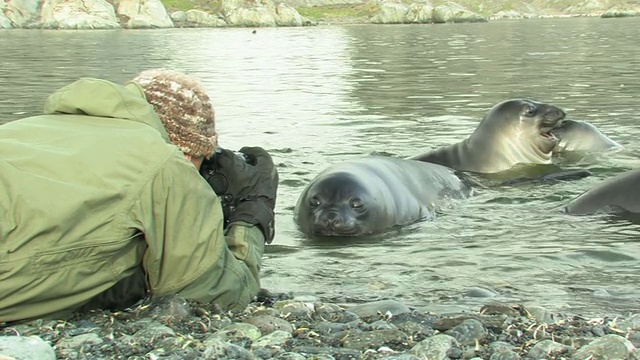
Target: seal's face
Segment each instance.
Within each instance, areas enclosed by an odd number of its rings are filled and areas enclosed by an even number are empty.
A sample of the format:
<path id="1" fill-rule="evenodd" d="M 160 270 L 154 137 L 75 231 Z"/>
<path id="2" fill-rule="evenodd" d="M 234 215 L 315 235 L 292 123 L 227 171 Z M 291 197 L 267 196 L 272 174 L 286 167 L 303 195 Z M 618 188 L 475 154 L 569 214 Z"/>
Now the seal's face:
<path id="1" fill-rule="evenodd" d="M 522 99 L 505 101 L 493 107 L 486 118 L 493 119 L 499 119 L 499 126 L 504 130 L 509 129 L 511 133 L 504 136 L 508 142 L 515 144 L 525 153 L 535 154 L 537 157 L 545 159 L 550 158 L 551 152 L 558 142 L 558 138 L 552 133 L 553 129 L 561 125 L 562 121 L 565 117 L 565 112 L 561 109 L 553 105 Z"/>
<path id="2" fill-rule="evenodd" d="M 307 227 L 310 234 L 317 236 L 358 236 L 370 232 L 369 220 L 374 218 L 377 211 L 376 203 L 366 187 L 347 173 L 339 173 L 320 180 L 310 187 L 306 195 L 300 199 L 299 207 L 302 215 L 305 219 L 301 226 Z"/>

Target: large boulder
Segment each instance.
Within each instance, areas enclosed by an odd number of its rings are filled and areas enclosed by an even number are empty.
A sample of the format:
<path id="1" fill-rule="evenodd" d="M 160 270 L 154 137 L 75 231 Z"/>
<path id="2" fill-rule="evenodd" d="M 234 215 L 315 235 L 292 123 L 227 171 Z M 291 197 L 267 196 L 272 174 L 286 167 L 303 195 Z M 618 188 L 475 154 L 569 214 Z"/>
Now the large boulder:
<path id="1" fill-rule="evenodd" d="M 373 23 L 378 24 L 400 24 L 406 22 L 405 15 L 408 10 L 407 6 L 402 3 L 398 2 L 384 2 L 380 4 L 380 10 L 369 20 Z"/>
<path id="2" fill-rule="evenodd" d="M 278 26 L 301 26 L 308 22 L 305 18 L 300 15 L 296 9 L 288 5 L 283 3 L 279 3 L 276 7 L 274 17 L 275 21 Z"/>
<path id="3" fill-rule="evenodd" d="M 40 7 L 43 0 L 0 0 L 0 28 L 11 28 L 13 27 L 18 28 L 27 26 L 36 20 L 40 14 Z"/>
<path id="4" fill-rule="evenodd" d="M 221 13 L 228 26 L 261 27 L 286 26 L 296 26 L 307 25 L 311 23 L 309 20 L 299 14 L 297 10 L 290 6 L 282 3 L 276 6 L 272 0 L 222 0 L 221 7 Z"/>
<path id="5" fill-rule="evenodd" d="M 165 8 L 160 0 L 118 0 L 114 2 L 118 16 L 125 16 L 128 20 L 125 25 L 128 28 L 170 28 L 174 26 L 173 22 L 167 13 Z"/>
<path id="6" fill-rule="evenodd" d="M 104 0 L 44 0 L 41 12 L 40 27 L 48 29 L 107 29 L 120 28 L 113 6 Z"/>
<path id="7" fill-rule="evenodd" d="M 232 26 L 257 27 L 276 27 L 276 22 L 273 16 L 275 12 L 275 4 L 270 0 L 246 0 L 222 0 L 221 6 L 223 14 L 228 25 Z"/>
<path id="8" fill-rule="evenodd" d="M 185 13 L 185 20 L 187 24 L 192 24 L 192 26 L 203 27 L 217 27 L 226 26 L 227 24 L 226 22 L 215 15 L 209 14 L 203 11 L 199 10 L 190 10 Z"/>
<path id="9" fill-rule="evenodd" d="M 640 16 L 640 3 L 637 8 L 627 7 L 615 7 L 608 10 L 601 14 L 601 18 L 612 18 L 627 17 Z"/>
<path id="10" fill-rule="evenodd" d="M 457 4 L 453 3 L 450 3 L 446 5 L 440 5 L 436 7 L 433 11 L 433 19 L 434 23 L 450 23 L 479 22 L 485 22 L 488 20 L 481 16 Z"/>
<path id="11" fill-rule="evenodd" d="M 409 5 L 409 6 L 407 11 L 405 15 L 405 21 L 408 23 L 433 23 L 433 13 L 434 7 L 429 3 L 413 3 Z"/>

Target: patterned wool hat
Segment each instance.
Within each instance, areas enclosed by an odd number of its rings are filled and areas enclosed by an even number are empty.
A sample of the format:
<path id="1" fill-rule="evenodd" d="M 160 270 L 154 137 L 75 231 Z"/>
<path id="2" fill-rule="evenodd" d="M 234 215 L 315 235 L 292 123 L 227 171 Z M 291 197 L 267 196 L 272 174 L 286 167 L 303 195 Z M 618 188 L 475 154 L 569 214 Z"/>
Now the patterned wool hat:
<path id="1" fill-rule="evenodd" d="M 208 157 L 212 155 L 217 145 L 217 134 L 215 130 L 215 112 L 204 87 L 194 78 L 179 72 L 162 69 L 154 69 L 142 72 L 132 80 L 137 83 L 143 88 L 147 101 L 153 106 L 169 135 L 171 141 L 184 153 L 196 157 Z"/>

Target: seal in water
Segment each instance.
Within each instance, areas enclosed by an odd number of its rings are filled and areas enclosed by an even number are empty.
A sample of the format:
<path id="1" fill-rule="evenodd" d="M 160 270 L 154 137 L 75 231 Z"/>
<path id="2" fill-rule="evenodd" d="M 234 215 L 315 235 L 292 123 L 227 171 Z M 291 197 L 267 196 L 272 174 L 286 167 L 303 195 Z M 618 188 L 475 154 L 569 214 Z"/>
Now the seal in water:
<path id="1" fill-rule="evenodd" d="M 640 184 L 640 169 L 623 173 L 605 180 L 599 184 L 570 201 L 564 208 L 567 213 L 578 215 L 586 215 L 600 213 L 605 213 L 623 215 L 640 215 L 640 193 L 638 190 L 638 184 Z"/>
<path id="2" fill-rule="evenodd" d="M 554 128 L 551 132 L 559 140 L 553 151 L 554 153 L 575 152 L 597 152 L 620 149 L 622 146 L 602 133 L 596 126 L 586 121 L 574 120 L 564 120 L 559 126 Z"/>
<path id="3" fill-rule="evenodd" d="M 405 225 L 421 219 L 434 218 L 437 204 L 447 198 L 463 198 L 469 195 L 470 187 L 458 176 L 454 170 L 440 165 L 410 160 L 378 156 L 369 156 L 356 159 L 332 165 L 317 175 L 305 188 L 300 195 L 294 212 L 296 221 L 301 231 L 310 236 L 357 236 L 386 231 L 397 225 Z"/>
<path id="4" fill-rule="evenodd" d="M 473 133 L 466 139 L 460 142 L 425 153 L 411 157 L 409 159 L 440 164 L 457 170 L 481 173 L 496 173 L 507 170 L 517 164 L 551 164 L 552 151 L 557 144 L 558 140 L 550 131 L 561 123 L 565 116 L 564 111 L 556 106 L 524 99 L 513 99 L 504 101 L 492 107 Z"/>

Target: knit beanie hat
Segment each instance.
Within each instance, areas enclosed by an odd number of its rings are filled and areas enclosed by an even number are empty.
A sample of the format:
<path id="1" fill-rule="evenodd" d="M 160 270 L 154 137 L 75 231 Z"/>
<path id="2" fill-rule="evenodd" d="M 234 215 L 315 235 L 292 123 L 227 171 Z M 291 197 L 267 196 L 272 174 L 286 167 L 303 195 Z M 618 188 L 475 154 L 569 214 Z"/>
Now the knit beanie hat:
<path id="1" fill-rule="evenodd" d="M 154 69 L 141 72 L 132 81 L 140 85 L 144 92 L 147 100 L 152 106 L 166 129 L 171 141 L 184 153 L 196 157 L 211 157 L 217 145 L 217 134 L 215 130 L 215 116 L 213 107 L 204 87 L 194 78 L 179 72 L 163 69 Z"/>

